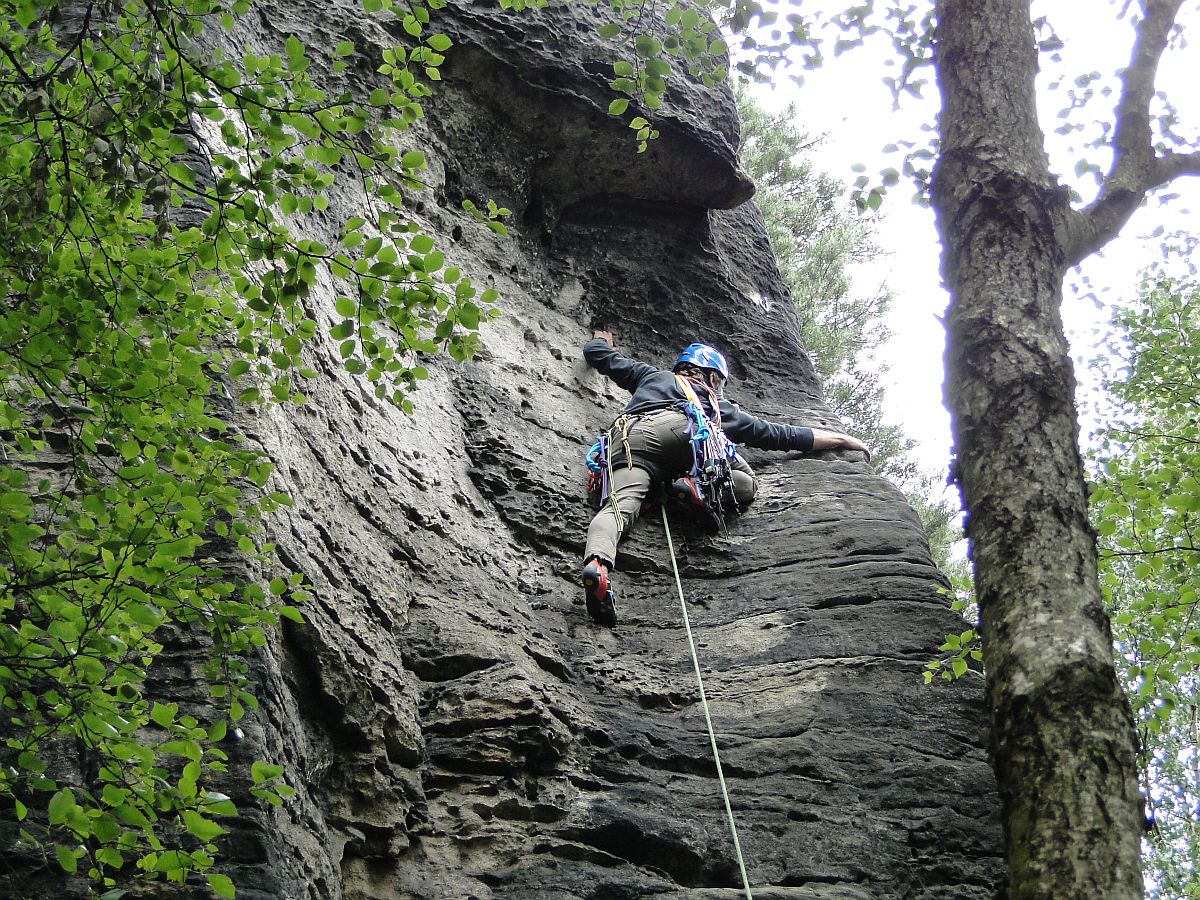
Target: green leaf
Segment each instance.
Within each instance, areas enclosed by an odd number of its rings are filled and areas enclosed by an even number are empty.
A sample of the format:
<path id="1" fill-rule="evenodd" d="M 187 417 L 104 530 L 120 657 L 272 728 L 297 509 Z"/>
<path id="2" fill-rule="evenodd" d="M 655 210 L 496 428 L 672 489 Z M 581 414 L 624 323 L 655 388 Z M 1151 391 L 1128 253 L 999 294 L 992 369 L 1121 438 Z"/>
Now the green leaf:
<path id="1" fill-rule="evenodd" d="M 237 811 L 236 807 L 226 795 L 212 792 L 208 792 L 205 796 L 205 802 L 204 807 L 208 815 L 218 816 L 237 816 Z"/>
<path id="2" fill-rule="evenodd" d="M 150 604 L 132 603 L 127 608 L 130 620 L 138 624 L 151 629 L 159 627 L 163 622 L 165 617 L 162 610 Z"/>
<path id="3" fill-rule="evenodd" d="M 615 116 L 620 116 L 628 109 L 629 101 L 623 98 L 619 98 L 612 101 L 609 106 L 608 111 L 609 114 Z"/>
<path id="4" fill-rule="evenodd" d="M 231 879 L 227 876 L 222 874 L 209 872 L 211 873 L 205 873 L 205 877 L 211 889 L 217 896 L 226 900 L 232 900 L 235 896 L 235 888 Z"/>
<path id="5" fill-rule="evenodd" d="M 284 618 L 300 624 L 304 624 L 304 619 L 300 610 L 291 606 L 283 606 L 279 608 L 279 614 Z"/>
<path id="6" fill-rule="evenodd" d="M 251 775 L 253 780 L 257 785 L 271 780 L 281 775 L 283 771 L 283 767 L 279 765 L 270 764 L 260 761 L 255 761 L 251 767 Z"/>
<path id="7" fill-rule="evenodd" d="M 123 804 L 118 806 L 114 807 L 113 812 L 119 819 L 129 825 L 142 828 L 149 826 L 151 821 L 137 808 L 129 804 Z"/>
<path id="8" fill-rule="evenodd" d="M 58 862 L 63 871 L 69 874 L 74 874 L 77 870 L 77 858 L 73 851 L 62 845 L 55 845 L 55 851 Z"/>
<path id="9" fill-rule="evenodd" d="M 76 802 L 70 789 L 64 788 L 56 792 L 51 799 L 48 806 L 48 820 L 51 825 L 60 825 L 66 822 L 70 814 L 76 808 Z"/>
<path id="10" fill-rule="evenodd" d="M 187 832 L 202 842 L 207 843 L 225 832 L 220 825 L 189 809 L 184 809 L 181 815 Z"/>
<path id="11" fill-rule="evenodd" d="M 178 712 L 178 705 L 173 703 L 169 704 L 164 704 L 159 702 L 155 702 L 152 707 L 150 717 L 153 722 L 164 728 L 171 728 Z"/>
<path id="12" fill-rule="evenodd" d="M 635 39 L 634 44 L 634 48 L 639 55 L 643 57 L 653 57 L 658 55 L 662 50 L 662 43 L 657 39 L 647 35 L 638 35 Z"/>

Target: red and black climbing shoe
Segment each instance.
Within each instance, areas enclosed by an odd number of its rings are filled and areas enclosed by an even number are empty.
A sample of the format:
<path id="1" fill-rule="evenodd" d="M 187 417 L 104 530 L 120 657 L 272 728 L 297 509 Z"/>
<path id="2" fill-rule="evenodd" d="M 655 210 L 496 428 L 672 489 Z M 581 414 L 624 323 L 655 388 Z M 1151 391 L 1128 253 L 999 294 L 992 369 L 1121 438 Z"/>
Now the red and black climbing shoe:
<path id="1" fill-rule="evenodd" d="M 686 506 L 705 507 L 704 496 L 694 477 L 686 476 L 675 480 L 671 487 L 671 493 L 676 501 Z"/>
<path id="2" fill-rule="evenodd" d="M 585 602 L 588 613 L 592 620 L 601 625 L 612 628 L 617 624 L 615 594 L 610 586 L 605 568 L 595 560 L 590 560 L 582 570 L 581 581 L 585 591 Z"/>

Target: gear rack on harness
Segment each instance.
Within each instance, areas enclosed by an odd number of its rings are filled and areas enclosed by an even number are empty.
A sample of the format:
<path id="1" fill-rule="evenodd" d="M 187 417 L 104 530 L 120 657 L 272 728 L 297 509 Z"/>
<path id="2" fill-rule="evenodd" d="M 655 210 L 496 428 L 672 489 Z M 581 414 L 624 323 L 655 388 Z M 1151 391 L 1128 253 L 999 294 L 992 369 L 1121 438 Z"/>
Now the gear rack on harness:
<path id="1" fill-rule="evenodd" d="M 689 434 L 693 455 L 693 465 L 688 474 L 674 483 L 673 488 L 678 499 L 704 508 L 716 529 L 724 535 L 728 519 L 738 515 L 740 511 L 734 490 L 732 473 L 737 451 L 736 444 L 729 440 L 722 429 L 720 408 L 715 392 L 703 385 L 714 413 L 711 420 L 706 413 L 690 380 L 676 373 L 676 382 L 687 400 L 681 405 L 689 421 Z"/>
<path id="2" fill-rule="evenodd" d="M 714 415 L 708 415 L 689 379 L 676 375 L 676 382 L 686 399 L 675 405 L 688 418 L 688 432 L 693 458 L 692 465 L 687 474 L 675 480 L 669 494 L 685 506 L 704 513 L 705 522 L 724 535 L 728 520 L 741 512 L 736 498 L 732 473 L 737 451 L 736 444 L 728 439 L 721 427 L 720 408 L 714 393 L 705 386 Z M 623 431 L 626 417 L 620 417 L 609 431 L 600 434 L 584 456 L 588 472 L 587 493 L 591 508 L 599 510 L 608 498 L 611 484 L 612 466 L 609 448 L 611 434 L 614 430 Z"/>

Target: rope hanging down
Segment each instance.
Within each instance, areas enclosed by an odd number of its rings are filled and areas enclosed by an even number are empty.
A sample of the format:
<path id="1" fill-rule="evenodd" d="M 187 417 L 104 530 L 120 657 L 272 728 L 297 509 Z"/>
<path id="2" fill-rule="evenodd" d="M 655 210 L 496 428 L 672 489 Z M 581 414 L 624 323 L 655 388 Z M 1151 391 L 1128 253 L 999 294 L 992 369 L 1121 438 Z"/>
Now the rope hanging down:
<path id="1" fill-rule="evenodd" d="M 668 523 L 666 507 L 663 503 L 662 508 L 663 525 L 682 612 L 688 644 L 691 652 L 701 702 L 706 723 L 717 774 L 728 818 L 734 848 L 747 900 L 753 900 L 746 868 L 738 836 L 729 794 L 720 759 L 709 708 L 703 684 L 697 652 L 690 625 L 689 617 Z"/>

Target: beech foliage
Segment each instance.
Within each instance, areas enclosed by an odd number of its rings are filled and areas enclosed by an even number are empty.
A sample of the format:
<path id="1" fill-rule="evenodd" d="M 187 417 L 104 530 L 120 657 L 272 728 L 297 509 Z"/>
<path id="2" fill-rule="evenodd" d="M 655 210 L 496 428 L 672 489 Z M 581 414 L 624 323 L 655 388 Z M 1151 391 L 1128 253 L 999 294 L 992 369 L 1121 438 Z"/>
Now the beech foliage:
<path id="1" fill-rule="evenodd" d="M 399 21 L 407 40 L 385 51 L 377 85 L 364 97 L 329 94 L 313 73 L 340 73 L 354 47 L 348 40 L 310 49 L 291 35 L 274 55 L 234 58 L 210 48 L 249 11 L 248 3 L 8 0 L 0 8 L 0 608 L 0 787 L 27 847 L 110 892 L 130 874 L 179 882 L 201 872 L 218 896 L 233 896 L 231 880 L 212 870 L 224 819 L 237 810 L 211 783 L 228 768 L 224 745 L 256 701 L 248 687 L 246 658 L 281 616 L 299 619 L 303 590 L 298 574 L 247 580 L 235 574 L 273 565 L 259 523 L 288 498 L 269 489 L 270 461 L 228 428 L 233 405 L 304 404 L 303 384 L 317 374 L 304 360 L 304 345 L 323 328 L 336 343 L 346 370 L 372 384 L 376 395 L 411 411 L 408 394 L 427 375 L 421 359 L 440 350 L 460 361 L 473 354 L 479 324 L 493 314 L 494 291 L 480 291 L 402 211 L 404 192 L 420 186 L 425 155 L 405 136 L 438 74 L 450 38 L 425 27 L 441 0 L 406 7 Z M 146 696 L 145 683 L 168 638 L 182 632 L 206 634 L 207 704 Z M 325 212 L 334 181 L 361 191 L 362 213 L 339 221 L 335 240 L 325 245 L 307 236 L 306 217 Z M 246 773 L 252 795 L 276 805 L 292 792 L 279 766 L 259 761 Z M 467 210 L 497 232 L 507 212 L 482 199 Z M 333 311 L 312 307 L 309 294 L 318 280 L 337 285 Z M 62 757 L 80 759 L 79 773 L 60 774 Z"/>
<path id="2" fill-rule="evenodd" d="M 1200 822 L 1195 814 L 1200 805 L 1200 679 L 1200 617 L 1197 613 L 1200 584 L 1200 420 L 1196 387 L 1200 382 L 1200 292 L 1195 284 L 1156 276 L 1145 284 L 1139 300 L 1115 311 L 1104 355 L 1095 362 L 1104 372 L 1105 399 L 1097 415 L 1103 424 L 1091 437 L 1088 461 L 1093 473 L 1092 510 L 1099 537 L 1102 581 L 1111 612 L 1118 667 L 1131 700 L 1140 739 L 1139 768 L 1148 811 L 1145 869 L 1149 895 L 1164 898 L 1200 897 Z"/>

